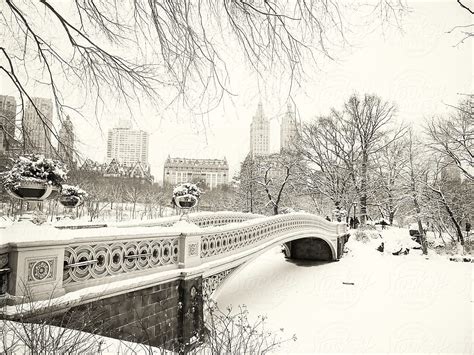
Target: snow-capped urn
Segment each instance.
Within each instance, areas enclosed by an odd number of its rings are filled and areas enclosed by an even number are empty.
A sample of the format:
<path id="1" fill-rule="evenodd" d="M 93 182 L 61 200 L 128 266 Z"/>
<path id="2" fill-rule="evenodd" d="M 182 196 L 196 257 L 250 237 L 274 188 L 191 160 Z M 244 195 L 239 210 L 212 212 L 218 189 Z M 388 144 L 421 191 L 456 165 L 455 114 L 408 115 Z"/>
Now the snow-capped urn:
<path id="1" fill-rule="evenodd" d="M 81 205 L 84 201 L 84 200 L 88 195 L 86 191 L 76 186 L 64 184 L 61 191 L 60 202 L 63 206 L 68 207 L 77 207 Z"/>
<path id="2" fill-rule="evenodd" d="M 173 191 L 173 203 L 178 207 L 182 209 L 188 209 L 192 208 L 196 206 L 200 197 L 202 193 L 200 189 L 195 184 L 189 183 L 185 183 L 176 187 Z"/>
<path id="3" fill-rule="evenodd" d="M 61 162 L 53 159 L 48 159 L 41 155 L 26 155 L 20 157 L 14 161 L 12 168 L 8 171 L 4 173 L 3 180 L 3 185 L 9 194 L 16 198 L 31 200 L 43 200 L 48 198 L 54 188 L 61 189 L 62 184 L 67 178 L 67 170 Z"/>

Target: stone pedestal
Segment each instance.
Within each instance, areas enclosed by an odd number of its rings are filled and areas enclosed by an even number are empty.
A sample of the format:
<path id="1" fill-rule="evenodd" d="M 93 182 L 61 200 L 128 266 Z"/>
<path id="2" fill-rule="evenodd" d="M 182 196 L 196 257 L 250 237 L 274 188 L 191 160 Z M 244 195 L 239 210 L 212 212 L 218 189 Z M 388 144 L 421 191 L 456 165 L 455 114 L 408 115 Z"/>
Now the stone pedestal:
<path id="1" fill-rule="evenodd" d="M 59 245 L 55 246 L 39 242 L 27 242 L 17 245 L 13 244 L 9 249 L 8 256 L 8 264 L 11 270 L 9 276 L 8 293 L 15 296 L 13 303 L 21 303 L 54 298 L 65 294 L 65 290 L 62 286 L 64 258 L 64 245 Z M 45 226 L 38 227 L 28 221 L 16 223 L 11 229 L 20 229 L 16 233 L 20 232 L 23 233 L 55 233 L 54 227 L 49 228 Z"/>

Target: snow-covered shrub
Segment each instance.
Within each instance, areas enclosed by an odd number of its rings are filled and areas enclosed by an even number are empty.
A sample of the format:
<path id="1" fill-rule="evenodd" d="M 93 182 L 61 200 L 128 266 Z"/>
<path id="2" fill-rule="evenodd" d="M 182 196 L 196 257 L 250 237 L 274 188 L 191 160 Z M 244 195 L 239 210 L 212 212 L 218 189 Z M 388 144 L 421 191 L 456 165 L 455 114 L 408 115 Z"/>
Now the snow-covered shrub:
<path id="1" fill-rule="evenodd" d="M 249 317 L 249 313 L 246 306 L 242 305 L 234 310 L 230 306 L 224 310 L 220 309 L 215 301 L 211 299 L 206 301 L 204 319 L 206 320 L 201 339 L 198 336 L 195 340 L 199 345 L 191 352 L 197 354 L 263 354 L 277 352 L 282 344 L 297 340 L 296 335 L 289 337 L 285 337 L 284 328 L 282 328 L 278 331 L 271 331 L 266 328 L 266 316 Z"/>
<path id="2" fill-rule="evenodd" d="M 285 214 L 294 213 L 296 212 L 293 208 L 289 207 L 284 207 L 279 210 L 279 214 Z"/>
<path id="3" fill-rule="evenodd" d="M 63 186 L 62 184 L 61 196 L 64 197 L 73 197 L 86 198 L 88 195 L 86 191 L 76 186 L 64 184 Z"/>
<path id="4" fill-rule="evenodd" d="M 173 197 L 176 197 L 186 195 L 191 195 L 197 198 L 199 198 L 200 197 L 202 193 L 200 189 L 198 188 L 196 184 L 190 183 L 184 183 L 174 188 L 173 193 Z"/>
<path id="5" fill-rule="evenodd" d="M 354 237 L 356 241 L 360 241 L 364 243 L 370 242 L 372 240 L 381 238 L 381 237 L 380 233 L 376 230 L 374 226 L 366 225 L 365 225 L 356 230 L 355 234 L 354 232 Z"/>
<path id="6" fill-rule="evenodd" d="M 48 159 L 41 155 L 26 155 L 18 158 L 14 163 L 11 169 L 4 174 L 3 181 L 4 188 L 15 190 L 19 188 L 22 181 L 28 181 L 42 183 L 46 183 L 55 186 L 60 187 L 63 182 L 67 179 L 67 168 L 58 160 Z"/>

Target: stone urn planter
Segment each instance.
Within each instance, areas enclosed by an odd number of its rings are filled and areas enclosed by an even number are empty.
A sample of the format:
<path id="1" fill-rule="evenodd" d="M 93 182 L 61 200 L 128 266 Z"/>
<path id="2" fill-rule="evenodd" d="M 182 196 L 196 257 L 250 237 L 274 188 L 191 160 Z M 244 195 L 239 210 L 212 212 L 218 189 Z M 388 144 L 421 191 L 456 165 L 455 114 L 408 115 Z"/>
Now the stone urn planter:
<path id="1" fill-rule="evenodd" d="M 77 186 L 68 185 L 63 183 L 62 189 L 60 195 L 59 202 L 65 207 L 67 211 L 66 216 L 74 220 L 74 209 L 80 206 L 84 203 L 84 199 L 88 196 L 87 192 Z"/>
<path id="2" fill-rule="evenodd" d="M 198 200 L 195 196 L 190 194 L 185 194 L 187 195 L 178 196 L 174 197 L 175 204 L 176 204 L 178 208 L 185 209 L 190 209 L 196 206 L 198 202 Z"/>
<path id="3" fill-rule="evenodd" d="M 188 214 L 189 210 L 197 206 L 201 194 L 201 190 L 194 184 L 190 183 L 185 183 L 176 187 L 173 191 L 173 197 L 172 201 L 175 206 L 181 210 L 181 216 L 180 221 L 184 216 L 188 221 L 189 217 Z"/>
<path id="4" fill-rule="evenodd" d="M 81 197 L 75 196 L 61 196 L 59 200 L 59 201 L 64 207 L 71 208 L 79 207 L 83 203 L 83 199 Z"/>
<path id="5" fill-rule="evenodd" d="M 11 169 L 4 174 L 2 181 L 4 187 L 8 194 L 17 199 L 28 202 L 26 205 L 27 210 L 19 220 L 28 220 L 40 224 L 44 218 L 40 209 L 38 209 L 38 203 L 52 197 L 55 193 L 57 195 L 61 189 L 62 183 L 67 179 L 67 171 L 61 162 L 46 158 L 40 155 L 24 155 L 15 160 Z M 23 203 L 20 208 L 23 209 Z M 36 212 L 37 216 L 33 216 Z"/>
<path id="6" fill-rule="evenodd" d="M 51 194 L 53 190 L 53 186 L 45 182 L 41 182 L 24 180 L 19 180 L 15 187 L 6 187 L 6 190 L 12 197 L 28 201 L 41 201 L 47 199 Z"/>

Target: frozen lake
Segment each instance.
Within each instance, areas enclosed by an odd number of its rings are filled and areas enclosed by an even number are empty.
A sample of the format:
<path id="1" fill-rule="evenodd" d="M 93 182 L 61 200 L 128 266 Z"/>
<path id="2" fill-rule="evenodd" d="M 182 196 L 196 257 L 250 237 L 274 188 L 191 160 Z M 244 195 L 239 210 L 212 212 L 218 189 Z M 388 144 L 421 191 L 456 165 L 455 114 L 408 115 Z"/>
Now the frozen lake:
<path id="1" fill-rule="evenodd" d="M 473 325 L 472 298 L 473 275 L 471 263 L 455 263 L 436 256 L 427 260 L 416 251 L 409 256 L 395 256 L 364 250 L 345 257 L 340 261 L 329 263 L 316 262 L 300 264 L 285 260 L 278 247 L 255 259 L 227 281 L 216 296 L 220 306 L 246 304 L 252 318 L 258 315 L 268 315 L 268 327 L 277 330 L 283 327 L 287 336 L 296 335 L 298 341 L 286 343 L 280 348 L 281 352 L 355 353 L 378 352 L 402 353 L 407 352 L 438 353 L 442 352 L 457 353 L 472 353 Z"/>

